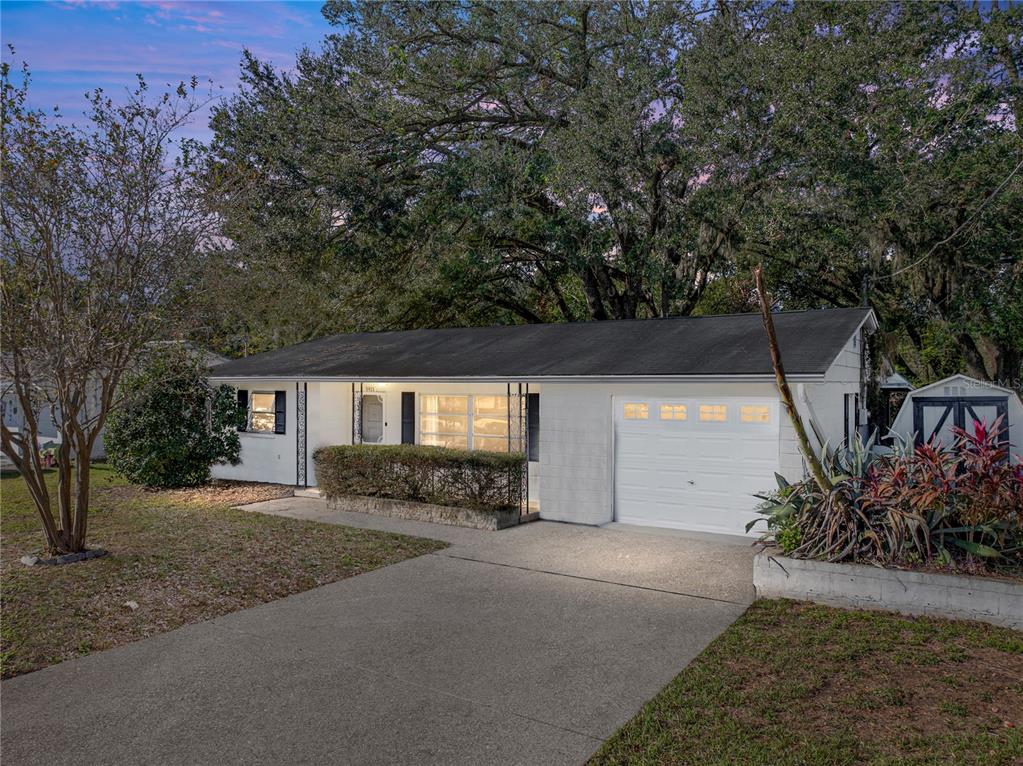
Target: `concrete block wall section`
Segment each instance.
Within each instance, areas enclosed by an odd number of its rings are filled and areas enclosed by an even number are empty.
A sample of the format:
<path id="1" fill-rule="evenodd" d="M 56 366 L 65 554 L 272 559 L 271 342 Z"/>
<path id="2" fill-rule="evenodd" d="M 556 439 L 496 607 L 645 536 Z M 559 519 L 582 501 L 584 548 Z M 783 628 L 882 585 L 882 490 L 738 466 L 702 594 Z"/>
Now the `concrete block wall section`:
<path id="1" fill-rule="evenodd" d="M 542 518 L 588 524 L 603 524 L 612 520 L 611 497 L 611 389 L 597 385 L 545 384 L 541 396 L 540 445 L 540 505 Z"/>
<path id="2" fill-rule="evenodd" d="M 1023 631 L 1023 584 L 983 578 L 896 570 L 856 564 L 838 564 L 777 556 L 765 551 L 756 556 L 754 562 L 754 584 L 758 598 L 788 598 L 811 601 L 839 607 L 883 609 L 911 614 L 983 621 Z"/>

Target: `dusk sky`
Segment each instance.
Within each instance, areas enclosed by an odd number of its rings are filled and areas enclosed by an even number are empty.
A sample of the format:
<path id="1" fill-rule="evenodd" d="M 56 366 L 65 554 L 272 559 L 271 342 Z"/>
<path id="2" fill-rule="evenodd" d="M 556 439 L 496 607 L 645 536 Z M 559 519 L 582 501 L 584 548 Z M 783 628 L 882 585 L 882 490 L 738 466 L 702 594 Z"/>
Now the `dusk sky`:
<path id="1" fill-rule="evenodd" d="M 304 46 L 315 47 L 331 28 L 320 14 L 321 2 L 203 2 L 198 0 L 118 1 L 66 0 L 52 2 L 0 0 L 0 26 L 4 59 L 16 69 L 26 60 L 32 72 L 31 101 L 35 106 L 49 108 L 59 106 L 67 119 L 80 119 L 85 107 L 84 92 L 99 86 L 113 95 L 134 84 L 135 73 L 143 74 L 154 92 L 196 75 L 202 84 L 211 79 L 218 93 L 231 94 L 237 87 L 239 64 L 243 47 L 279 67 L 291 68 L 297 51 Z M 196 137 L 209 136 L 202 117 L 186 131 Z M 12 56 L 7 46 L 16 48 Z"/>

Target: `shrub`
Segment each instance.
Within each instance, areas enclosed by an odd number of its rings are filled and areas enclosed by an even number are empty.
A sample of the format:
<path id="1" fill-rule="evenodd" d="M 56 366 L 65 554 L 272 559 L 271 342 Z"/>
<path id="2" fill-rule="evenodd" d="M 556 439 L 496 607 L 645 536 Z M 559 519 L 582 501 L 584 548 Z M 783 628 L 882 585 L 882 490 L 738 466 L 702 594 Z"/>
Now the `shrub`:
<path id="1" fill-rule="evenodd" d="M 1023 466 L 1014 463 L 1001 437 L 1004 432 L 1000 419 L 990 428 L 978 423 L 972 434 L 956 428 L 954 442 L 946 448 L 930 444 L 897 448 L 893 453 L 870 459 L 872 441 L 834 458 L 829 466 L 835 488 L 826 494 L 810 479 L 790 485 L 779 476 L 778 490 L 764 496 L 760 510 L 767 517 L 768 531 L 763 539 L 777 543 L 789 555 L 838 561 L 859 561 L 884 564 L 916 562 L 933 562 L 948 565 L 962 558 L 1023 568 Z"/>
<path id="2" fill-rule="evenodd" d="M 363 495 L 495 511 L 517 509 L 523 496 L 526 465 L 524 455 L 460 450 L 418 445 L 357 445 L 323 447 L 314 453 L 319 488 L 328 496 Z"/>
<path id="3" fill-rule="evenodd" d="M 159 488 L 193 486 L 208 482 L 213 463 L 239 463 L 240 444 L 237 429 L 243 423 L 245 415 L 239 411 L 235 390 L 225 385 L 214 388 L 208 381 L 202 360 L 184 348 L 174 346 L 149 353 L 138 371 L 125 377 L 120 390 L 122 401 L 111 413 L 104 436 L 108 458 L 115 469 L 132 482 Z"/>

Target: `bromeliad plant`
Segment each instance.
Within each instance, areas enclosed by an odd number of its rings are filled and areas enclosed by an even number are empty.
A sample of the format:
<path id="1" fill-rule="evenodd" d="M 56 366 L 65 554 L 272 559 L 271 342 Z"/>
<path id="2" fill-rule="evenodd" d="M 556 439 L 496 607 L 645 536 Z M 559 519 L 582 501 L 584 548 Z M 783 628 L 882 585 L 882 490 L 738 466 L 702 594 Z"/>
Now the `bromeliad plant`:
<path id="1" fill-rule="evenodd" d="M 768 529 L 762 540 L 776 543 L 787 555 L 836 561 L 859 561 L 885 565 L 928 561 L 949 566 L 962 560 L 1023 567 L 1023 466 L 1014 463 L 1003 437 L 1005 430 L 1000 419 L 990 427 L 977 423 L 972 434 L 956 428 L 953 442 L 947 448 L 937 444 L 897 445 L 892 453 L 872 459 L 873 439 L 836 452 L 827 462 L 833 488 L 825 493 L 812 479 L 790 484 L 778 476 L 778 490 L 760 497 Z"/>

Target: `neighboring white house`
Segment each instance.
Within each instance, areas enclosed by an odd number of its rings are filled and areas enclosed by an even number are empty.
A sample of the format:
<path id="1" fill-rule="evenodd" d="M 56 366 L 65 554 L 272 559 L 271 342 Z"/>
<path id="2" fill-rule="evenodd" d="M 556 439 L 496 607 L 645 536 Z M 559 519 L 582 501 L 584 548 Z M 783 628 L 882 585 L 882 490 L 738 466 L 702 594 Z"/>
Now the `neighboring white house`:
<path id="1" fill-rule="evenodd" d="M 20 432 L 25 426 L 25 414 L 9 380 L 0 377 L 0 416 L 7 427 Z M 60 444 L 60 407 L 43 404 L 36 414 L 40 450 Z M 179 345 L 198 357 L 207 367 L 214 367 L 227 361 L 227 357 L 195 346 L 187 341 L 152 341 L 146 345 L 150 348 L 157 348 L 172 345 Z M 90 381 L 86 396 L 86 412 L 95 413 L 99 411 L 101 390 L 99 383 Z M 92 459 L 102 459 L 106 457 L 104 439 L 102 430 L 93 448 Z M 4 466 L 7 467 L 7 460 L 4 456 Z"/>
<path id="2" fill-rule="evenodd" d="M 1009 389 L 959 374 L 912 391 L 907 396 L 893 422 L 891 430 L 909 443 L 937 442 L 949 445 L 954 439 L 953 428 L 957 427 L 971 431 L 975 422 L 982 422 L 990 427 L 1000 415 L 1006 428 L 1003 439 L 1008 442 L 1014 460 L 1019 461 L 1023 448 L 1023 406 L 1017 393 Z"/>
<path id="3" fill-rule="evenodd" d="M 335 336 L 228 362 L 213 370 L 213 380 L 233 384 L 250 414 L 239 465 L 214 467 L 216 477 L 315 486 L 314 449 L 325 445 L 418 443 L 474 449 L 528 451 L 530 505 L 542 518 L 589 524 L 619 522 L 738 534 L 755 515 L 753 494 L 775 486 L 775 471 L 795 480 L 805 472 L 794 435 L 779 399 L 760 315 L 736 315 L 351 334 Z M 783 359 L 801 411 L 819 441 L 835 446 L 865 423 L 865 335 L 877 329 L 873 313 L 865 308 L 778 313 L 774 316 Z"/>

